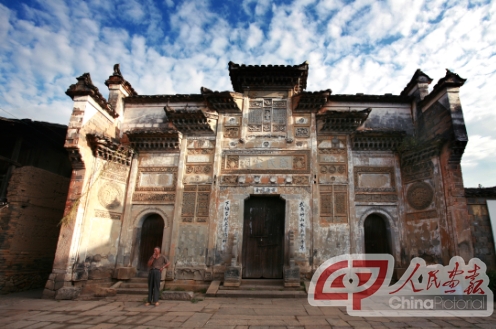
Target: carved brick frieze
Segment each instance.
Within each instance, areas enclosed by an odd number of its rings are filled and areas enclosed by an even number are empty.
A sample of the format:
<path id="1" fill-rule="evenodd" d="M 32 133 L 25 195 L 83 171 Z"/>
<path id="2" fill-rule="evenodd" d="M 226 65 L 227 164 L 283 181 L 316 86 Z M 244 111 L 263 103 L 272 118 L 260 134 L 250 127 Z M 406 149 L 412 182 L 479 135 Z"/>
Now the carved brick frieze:
<path id="1" fill-rule="evenodd" d="M 178 167 L 143 167 L 139 168 L 138 177 L 136 182 L 135 191 L 175 191 L 177 183 L 177 177 Z"/>
<path id="2" fill-rule="evenodd" d="M 320 215 L 322 224 L 335 223 L 348 223 L 348 208 L 347 185 L 330 185 L 328 186 L 320 186 Z"/>
<path id="3" fill-rule="evenodd" d="M 102 210 L 98 210 L 97 208 L 94 212 L 94 216 L 97 218 L 105 218 L 115 220 L 120 220 L 122 214 L 117 212 L 113 212 Z"/>
<path id="4" fill-rule="evenodd" d="M 357 131 L 351 136 L 352 142 L 352 149 L 356 151 L 384 151 L 388 150 L 392 151 L 396 151 L 397 149 L 402 143 L 406 133 L 401 131 Z"/>
<path id="5" fill-rule="evenodd" d="M 437 218 L 438 216 L 437 211 L 435 210 L 427 210 L 429 211 L 424 211 L 412 213 L 407 213 L 406 216 L 406 220 L 408 221 L 412 221 L 428 219 Z"/>
<path id="6" fill-rule="evenodd" d="M 318 182 L 321 184 L 348 183 L 347 149 L 346 148 L 347 144 L 345 136 L 335 136 L 330 136 L 324 139 L 319 139 L 317 144 L 318 146 L 317 150 L 319 166 L 318 168 L 319 172 Z"/>
<path id="7" fill-rule="evenodd" d="M 307 185 L 309 184 L 309 180 L 308 176 L 293 176 L 292 179 L 292 183 L 295 185 Z"/>
<path id="8" fill-rule="evenodd" d="M 248 131 L 251 132 L 261 132 L 262 130 L 262 125 L 257 125 L 249 124 L 248 127 Z"/>
<path id="9" fill-rule="evenodd" d="M 310 153 L 308 150 L 301 151 L 249 150 L 225 150 L 222 156 L 222 173 L 236 173 L 238 174 L 258 172 L 279 174 L 304 173 L 310 173 L 309 163 Z"/>
<path id="10" fill-rule="evenodd" d="M 218 116 L 216 112 L 205 109 L 207 108 L 187 106 L 178 108 L 167 105 L 164 108 L 169 121 L 176 129 L 184 134 L 191 135 L 200 135 L 204 134 L 211 135 L 215 134 L 215 129 Z"/>
<path id="11" fill-rule="evenodd" d="M 87 134 L 87 140 L 90 146 L 95 157 L 100 158 L 104 160 L 126 165 L 130 165 L 134 152 L 132 148 L 122 145 L 115 140 L 109 137 L 104 136 L 100 136 L 96 134 Z"/>
<path id="12" fill-rule="evenodd" d="M 137 128 L 125 132 L 129 139 L 131 147 L 139 151 L 145 151 L 164 150 L 170 152 L 179 152 L 179 146 L 183 135 L 178 131 L 174 129 L 164 128 L 165 129 L 153 128 L 145 129 Z"/>
<path id="13" fill-rule="evenodd" d="M 320 110 L 327 102 L 329 97 L 332 92 L 329 88 L 328 90 L 319 91 L 315 92 L 303 92 L 294 96 L 293 99 L 294 112 L 316 112 Z"/>
<path id="14" fill-rule="evenodd" d="M 222 176 L 222 180 L 221 183 L 224 184 L 237 184 L 238 182 L 238 176 L 229 176 L 225 175 L 227 176 Z"/>
<path id="15" fill-rule="evenodd" d="M 158 204 L 171 204 L 175 202 L 175 194 L 161 193 L 145 193 L 139 192 L 133 194 L 133 203 L 137 203 Z"/>
<path id="16" fill-rule="evenodd" d="M 417 180 L 423 180 L 428 179 L 433 177 L 434 166 L 431 160 L 415 163 L 401 167 L 402 177 L 405 183 L 411 182 Z"/>
<path id="17" fill-rule="evenodd" d="M 186 174 L 211 174 L 212 172 L 212 165 L 208 164 L 210 165 L 187 165 L 186 168 Z"/>
<path id="18" fill-rule="evenodd" d="M 408 204 L 413 208 L 417 210 L 421 210 L 425 209 L 429 207 L 433 201 L 434 197 L 434 191 L 432 187 L 428 183 L 424 182 L 415 182 L 408 187 L 406 195 Z"/>
<path id="19" fill-rule="evenodd" d="M 319 165 L 319 172 L 322 174 L 345 174 L 347 170 L 346 169 L 346 165 L 344 164 L 336 164 L 338 165 L 330 164 L 323 164 Z"/>
<path id="20" fill-rule="evenodd" d="M 398 198 L 397 194 L 356 194 L 355 197 L 355 202 L 397 202 Z"/>
<path id="21" fill-rule="evenodd" d="M 295 137 L 300 138 L 306 138 L 310 136 L 310 128 L 308 127 L 296 127 L 295 130 Z"/>
<path id="22" fill-rule="evenodd" d="M 224 138 L 239 138 L 240 134 L 240 128 L 238 127 L 225 127 L 224 130 Z"/>
<path id="23" fill-rule="evenodd" d="M 395 173 L 394 167 L 354 167 L 354 171 L 355 193 L 366 192 L 396 192 Z"/>
<path id="24" fill-rule="evenodd" d="M 318 114 L 317 117 L 318 125 L 321 126 L 319 133 L 350 133 L 355 131 L 358 127 L 362 125 L 367 118 L 372 109 L 369 108 L 361 111 L 339 111 L 329 110 L 321 114 Z"/>

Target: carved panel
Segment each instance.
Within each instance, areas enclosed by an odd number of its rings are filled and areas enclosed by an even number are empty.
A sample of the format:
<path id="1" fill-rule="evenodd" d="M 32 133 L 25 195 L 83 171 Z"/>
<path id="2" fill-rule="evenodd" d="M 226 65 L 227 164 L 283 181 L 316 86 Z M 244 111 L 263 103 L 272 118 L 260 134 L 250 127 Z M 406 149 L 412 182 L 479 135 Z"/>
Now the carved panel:
<path id="1" fill-rule="evenodd" d="M 248 113 L 248 123 L 251 125 L 261 125 L 263 121 L 263 115 L 264 113 L 262 109 L 250 109 Z"/>
<path id="2" fill-rule="evenodd" d="M 226 127 L 224 131 L 224 138 L 239 138 L 239 127 Z"/>
<path id="3" fill-rule="evenodd" d="M 201 217 L 208 217 L 209 215 L 209 199 L 210 193 L 198 193 L 197 199 L 197 203 L 196 216 Z"/>
<path id="4" fill-rule="evenodd" d="M 263 101 L 261 100 L 251 100 L 249 103 L 250 108 L 254 108 L 253 107 L 257 108 L 261 108 L 263 105 Z"/>
<path id="5" fill-rule="evenodd" d="M 274 99 L 273 102 L 272 106 L 275 108 L 286 108 L 287 106 L 287 101 L 285 100 L 278 100 Z"/>
<path id="6" fill-rule="evenodd" d="M 329 173 L 330 174 L 342 174 L 346 173 L 346 165 L 342 164 L 338 165 L 331 164 L 327 165 L 320 165 L 319 168 L 320 173 L 323 174 Z"/>
<path id="7" fill-rule="evenodd" d="M 236 184 L 238 180 L 238 176 L 222 176 L 222 183 L 227 184 Z"/>
<path id="8" fill-rule="evenodd" d="M 107 209 L 110 210 L 116 209 L 122 205 L 122 198 L 123 194 L 122 189 L 119 185 L 112 182 L 105 182 L 100 188 L 98 194 L 98 199 L 101 205 Z"/>
<path id="9" fill-rule="evenodd" d="M 271 107 L 272 105 L 272 99 L 264 99 L 263 102 L 263 106 L 266 107 Z"/>
<path id="10" fill-rule="evenodd" d="M 173 203 L 175 200 L 175 194 L 157 193 L 134 193 L 133 196 L 133 202 L 153 203 L 162 204 L 169 203 Z"/>
<path id="11" fill-rule="evenodd" d="M 276 132 L 285 132 L 286 130 L 286 126 L 284 125 L 273 125 L 273 131 Z"/>
<path id="12" fill-rule="evenodd" d="M 263 131 L 266 132 L 270 132 L 271 130 L 271 125 L 268 123 L 267 123 L 263 125 Z"/>
<path id="13" fill-rule="evenodd" d="M 183 200 L 182 207 L 181 216 L 194 216 L 195 212 L 196 200 L 196 193 L 190 192 L 184 192 L 183 195 Z"/>
<path id="14" fill-rule="evenodd" d="M 139 168 L 138 178 L 136 182 L 135 191 L 175 191 L 177 182 L 177 167 L 146 167 L 142 168 Z"/>
<path id="15" fill-rule="evenodd" d="M 241 117 L 237 116 L 234 116 L 230 117 L 225 117 L 224 120 L 224 126 L 238 126 L 240 125 Z"/>
<path id="16" fill-rule="evenodd" d="M 348 223 L 348 202 L 347 191 L 348 187 L 345 185 L 331 185 L 329 186 L 320 186 L 320 214 L 321 218 L 320 220 L 321 224 L 336 223 Z"/>
<path id="17" fill-rule="evenodd" d="M 438 215 L 436 210 L 427 210 L 429 211 L 425 211 L 413 213 L 407 213 L 406 216 L 406 220 L 409 221 L 413 221 L 426 219 L 437 218 Z"/>
<path id="18" fill-rule="evenodd" d="M 301 185 L 299 184 L 307 185 L 309 184 L 309 180 L 307 176 L 293 176 L 292 179 L 292 183 L 296 185 Z"/>
<path id="19" fill-rule="evenodd" d="M 417 182 L 410 185 L 407 191 L 407 200 L 409 205 L 413 208 L 418 210 L 422 210 L 430 206 L 433 200 L 434 194 L 432 187 L 428 184 L 424 182 Z"/>
<path id="20" fill-rule="evenodd" d="M 276 173 L 281 174 L 288 173 L 309 173 L 309 151 L 277 151 L 245 150 L 231 150 L 223 152 L 223 159 L 222 172 L 230 172 L 234 171 L 237 173 L 251 173 L 260 171 L 268 173 Z M 237 156 L 238 162 L 234 161 Z"/>
<path id="21" fill-rule="evenodd" d="M 286 109 L 273 109 L 272 118 L 272 122 L 275 124 L 281 125 L 285 125 L 286 123 L 286 117 L 287 113 Z"/>
<path id="22" fill-rule="evenodd" d="M 249 124 L 248 127 L 248 131 L 251 132 L 261 132 L 262 130 L 262 125 L 257 125 Z"/>
<path id="23" fill-rule="evenodd" d="M 304 138 L 305 137 L 309 137 L 310 135 L 310 129 L 307 127 L 296 127 L 295 136 L 296 137 Z"/>
<path id="24" fill-rule="evenodd" d="M 355 167 L 354 172 L 355 192 L 395 192 L 396 190 L 394 167 Z"/>
<path id="25" fill-rule="evenodd" d="M 212 166 L 210 165 L 187 165 L 186 168 L 186 174 L 210 174 L 212 171 Z"/>
<path id="26" fill-rule="evenodd" d="M 140 153 L 139 164 L 140 162 L 140 167 L 169 167 L 176 166 L 178 162 L 178 156 L 176 155 L 169 156 L 161 155 L 154 153 L 153 154 L 149 154 L 141 155 Z"/>
<path id="27" fill-rule="evenodd" d="M 182 222 L 192 223 L 193 221 L 193 217 L 183 217 L 182 220 Z"/>
<path id="28" fill-rule="evenodd" d="M 398 198 L 399 197 L 395 194 L 356 194 L 355 197 L 355 201 L 358 202 L 397 202 Z"/>

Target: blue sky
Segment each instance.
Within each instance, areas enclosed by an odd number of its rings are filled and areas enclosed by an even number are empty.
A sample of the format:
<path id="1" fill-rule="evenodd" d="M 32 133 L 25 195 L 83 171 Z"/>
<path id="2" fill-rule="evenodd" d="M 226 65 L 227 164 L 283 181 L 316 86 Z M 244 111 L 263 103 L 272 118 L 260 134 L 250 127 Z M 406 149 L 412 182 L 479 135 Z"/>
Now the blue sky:
<path id="1" fill-rule="evenodd" d="M 113 63 L 119 63 L 124 76 L 140 94 L 199 93 L 201 85 L 214 90 L 231 90 L 227 67 L 229 61 L 250 64 L 299 64 L 308 60 L 310 67 L 307 91 L 330 89 L 335 93 L 399 94 L 418 67 L 434 79 L 432 87 L 448 68 L 468 79 L 461 91 L 461 99 L 470 140 L 462 161 L 465 186 L 496 186 L 496 112 L 493 108 L 496 103 L 496 2 L 451 0 L 398 0 L 384 1 L 368 0 L 346 1 L 324 0 L 267 1 L 247 0 L 202 1 L 148 0 L 72 0 L 12 1 L 0 0 L 0 116 L 23 118 L 67 124 L 72 106 L 70 98 L 65 95 L 65 90 L 83 72 L 90 72 L 93 80 L 104 96 L 108 94 L 104 82 L 112 72 Z"/>

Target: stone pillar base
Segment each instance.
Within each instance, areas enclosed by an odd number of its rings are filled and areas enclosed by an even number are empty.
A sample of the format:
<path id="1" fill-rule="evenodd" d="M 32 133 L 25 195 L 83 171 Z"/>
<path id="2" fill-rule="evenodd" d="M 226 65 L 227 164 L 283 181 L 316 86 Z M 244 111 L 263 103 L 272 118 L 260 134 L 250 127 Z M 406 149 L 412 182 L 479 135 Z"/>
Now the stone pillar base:
<path id="1" fill-rule="evenodd" d="M 121 267 L 114 269 L 113 276 L 113 278 L 120 280 L 128 280 L 135 277 L 137 272 L 136 268 L 132 267 Z"/>
<path id="2" fill-rule="evenodd" d="M 285 266 L 284 269 L 284 287 L 299 287 L 300 285 L 300 271 L 299 267 L 295 266 L 291 267 L 289 266 Z"/>
<path id="3" fill-rule="evenodd" d="M 240 266 L 228 266 L 224 274 L 224 286 L 233 287 L 239 287 L 241 283 L 241 279 L 242 267 Z"/>

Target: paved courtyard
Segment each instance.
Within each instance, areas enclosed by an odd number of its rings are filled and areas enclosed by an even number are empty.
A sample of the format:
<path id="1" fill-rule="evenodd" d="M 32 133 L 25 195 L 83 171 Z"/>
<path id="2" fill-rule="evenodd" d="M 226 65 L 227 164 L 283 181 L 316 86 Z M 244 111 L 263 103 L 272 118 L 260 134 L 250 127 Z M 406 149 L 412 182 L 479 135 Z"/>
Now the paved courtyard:
<path id="1" fill-rule="evenodd" d="M 16 329 L 51 328 L 99 328 L 103 329 L 112 328 L 120 329 L 133 328 L 145 329 L 164 328 L 213 328 L 218 329 L 237 328 L 303 328 L 466 328 L 496 328 L 496 315 L 486 318 L 365 318 L 347 316 L 344 307 L 311 307 L 305 299 L 255 299 L 227 298 L 205 298 L 194 303 L 187 301 L 161 301 L 159 306 L 144 306 L 142 296 L 118 296 L 105 298 L 98 300 L 60 301 L 40 299 L 41 290 L 26 292 L 0 296 L 0 328 Z"/>

